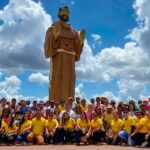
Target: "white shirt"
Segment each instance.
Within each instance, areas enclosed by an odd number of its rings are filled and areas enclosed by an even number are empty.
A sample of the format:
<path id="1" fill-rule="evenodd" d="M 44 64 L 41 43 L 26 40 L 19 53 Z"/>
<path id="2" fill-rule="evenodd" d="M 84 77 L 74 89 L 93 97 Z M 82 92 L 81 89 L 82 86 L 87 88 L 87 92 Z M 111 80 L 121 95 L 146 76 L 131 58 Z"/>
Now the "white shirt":
<path id="1" fill-rule="evenodd" d="M 73 110 L 70 110 L 69 112 L 65 110 L 62 110 L 59 116 L 59 118 L 63 118 L 62 117 L 65 112 L 67 112 L 71 118 L 75 118 L 75 114 Z"/>

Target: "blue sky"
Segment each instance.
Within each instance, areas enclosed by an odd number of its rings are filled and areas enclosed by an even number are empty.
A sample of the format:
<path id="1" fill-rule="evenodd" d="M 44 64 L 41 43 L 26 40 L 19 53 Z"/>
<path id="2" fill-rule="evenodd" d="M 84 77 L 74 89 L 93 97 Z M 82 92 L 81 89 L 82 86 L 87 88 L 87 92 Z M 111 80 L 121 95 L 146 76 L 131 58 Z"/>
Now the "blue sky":
<path id="1" fill-rule="evenodd" d="M 9 99 L 12 97 L 16 97 L 18 99 L 26 98 L 31 99 L 47 99 L 48 91 L 48 85 L 49 63 L 44 57 L 43 52 L 43 44 L 46 30 L 52 23 L 52 22 L 57 20 L 57 10 L 63 5 L 69 6 L 71 13 L 69 23 L 77 30 L 86 29 L 86 39 L 83 53 L 80 62 L 76 64 L 77 79 L 76 82 L 76 96 L 86 97 L 88 99 L 96 96 L 105 95 L 116 100 L 133 98 L 137 99 L 149 96 L 150 88 L 149 90 L 150 84 L 149 51 L 150 45 L 148 44 L 150 39 L 149 37 L 150 29 L 149 25 L 150 15 L 149 10 L 150 2 L 147 0 L 88 0 L 25 0 L 4 0 L 0 2 L 0 50 L 2 55 L 0 57 L 0 97 L 5 97 Z"/>

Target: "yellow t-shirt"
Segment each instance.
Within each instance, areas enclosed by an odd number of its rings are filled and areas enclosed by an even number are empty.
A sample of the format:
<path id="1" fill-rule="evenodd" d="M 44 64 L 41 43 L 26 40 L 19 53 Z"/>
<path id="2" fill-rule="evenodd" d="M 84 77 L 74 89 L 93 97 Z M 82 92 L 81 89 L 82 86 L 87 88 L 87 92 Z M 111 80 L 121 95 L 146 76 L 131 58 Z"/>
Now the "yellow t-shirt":
<path id="1" fill-rule="evenodd" d="M 83 106 L 82 104 L 81 106 L 81 110 L 84 112 L 86 112 L 88 109 L 87 105 Z"/>
<path id="2" fill-rule="evenodd" d="M 83 120 L 80 118 L 78 120 L 77 118 L 77 123 L 81 128 L 85 128 L 87 132 L 88 128 L 89 130 L 90 125 L 90 121 L 88 120 L 89 121 Z"/>
<path id="3" fill-rule="evenodd" d="M 105 113 L 104 116 L 104 121 L 105 121 L 110 125 L 112 120 L 114 119 L 113 113 L 108 114 L 110 113 Z"/>
<path id="4" fill-rule="evenodd" d="M 146 117 L 142 117 L 144 118 L 138 119 L 137 118 L 136 122 L 135 126 L 138 127 L 141 125 L 142 125 L 142 128 L 137 132 L 140 133 L 147 133 L 148 131 L 147 121 Z"/>
<path id="5" fill-rule="evenodd" d="M 58 121 L 57 120 L 53 118 L 52 120 L 48 120 L 46 121 L 46 125 L 49 131 L 51 131 L 58 125 Z"/>
<path id="6" fill-rule="evenodd" d="M 42 135 L 43 135 L 44 129 L 46 125 L 46 120 L 43 118 L 42 117 L 39 121 L 37 118 L 33 118 L 35 119 L 32 119 L 32 130 L 33 134 Z"/>
<path id="7" fill-rule="evenodd" d="M 3 119 L 1 123 L 1 129 L 6 123 Z"/>
<path id="8" fill-rule="evenodd" d="M 59 105 L 60 113 L 63 109 L 64 110 L 65 107 L 61 105 Z"/>
<path id="9" fill-rule="evenodd" d="M 76 129 L 74 127 L 75 123 L 75 119 L 73 118 L 71 118 L 66 122 L 65 127 L 70 130 Z"/>
<path id="10" fill-rule="evenodd" d="M 15 124 L 13 124 L 12 128 L 8 126 L 8 124 L 4 122 L 3 121 L 2 126 L 4 129 L 4 133 L 7 134 L 11 131 L 15 130 L 17 128 Z"/>
<path id="11" fill-rule="evenodd" d="M 32 121 L 30 120 L 28 120 L 24 122 L 21 126 L 19 130 L 19 134 L 23 134 L 24 130 L 25 129 L 32 125 Z"/>
<path id="12" fill-rule="evenodd" d="M 149 131 L 150 129 L 150 118 L 149 120 L 146 116 L 147 124 L 146 122 L 148 129 Z"/>
<path id="13" fill-rule="evenodd" d="M 102 128 L 100 130 L 104 131 L 103 123 L 102 119 L 98 118 L 99 119 L 93 120 L 95 119 L 91 120 L 91 127 L 94 129 L 98 128 L 100 125 Z"/>
<path id="14" fill-rule="evenodd" d="M 124 129 L 126 132 L 131 133 L 131 127 L 135 125 L 135 121 L 133 117 L 129 116 L 128 116 L 127 120 L 126 118 L 123 119 L 123 123 Z"/>
<path id="15" fill-rule="evenodd" d="M 120 119 L 116 120 L 112 120 L 110 126 L 111 124 L 111 127 L 112 131 L 117 132 L 115 133 L 119 132 L 123 125 L 123 121 Z"/>

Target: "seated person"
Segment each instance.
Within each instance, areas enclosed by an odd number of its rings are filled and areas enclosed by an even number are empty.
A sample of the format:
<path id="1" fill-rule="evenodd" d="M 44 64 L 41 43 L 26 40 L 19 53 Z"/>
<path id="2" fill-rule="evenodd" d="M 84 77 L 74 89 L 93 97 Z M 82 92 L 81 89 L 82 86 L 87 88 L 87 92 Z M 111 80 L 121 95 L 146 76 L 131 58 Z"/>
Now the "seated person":
<path id="1" fill-rule="evenodd" d="M 122 130 L 119 132 L 119 136 L 122 140 L 124 143 L 128 144 L 128 139 L 130 135 L 134 130 L 135 126 L 135 122 L 134 118 L 130 116 L 128 110 L 124 110 L 123 115 L 124 115 L 123 124 Z"/>
<path id="2" fill-rule="evenodd" d="M 129 139 L 129 145 L 133 146 L 134 145 L 142 146 L 142 144 L 145 140 L 145 137 L 148 132 L 147 121 L 147 120 L 143 112 L 141 111 L 140 111 L 136 113 L 137 117 L 137 118 L 135 122 L 135 128 L 132 134 L 130 135 L 128 141 Z"/>
<path id="3" fill-rule="evenodd" d="M 101 118 L 99 118 L 96 112 L 93 112 L 93 119 L 91 121 L 91 128 L 90 139 L 91 139 L 93 144 L 98 144 L 96 143 L 100 142 L 101 139 L 105 137 L 105 131 L 103 126 L 103 122 Z"/>
<path id="4" fill-rule="evenodd" d="M 5 143 L 12 144 L 14 143 L 17 135 L 18 128 L 15 124 L 14 121 L 14 117 L 13 119 L 12 115 L 9 115 L 6 119 L 5 117 L 5 122 L 3 122 L 2 127 L 2 132 L 3 134 L 1 136 L 1 141 Z"/>
<path id="5" fill-rule="evenodd" d="M 46 122 L 46 130 L 45 139 L 45 143 L 49 143 L 48 144 L 52 141 L 50 140 L 53 140 L 54 135 L 57 127 L 58 127 L 58 121 L 55 119 L 53 111 L 52 113 L 51 111 L 48 117 L 48 120 Z"/>
<path id="6" fill-rule="evenodd" d="M 32 119 L 32 124 L 31 133 L 29 133 L 27 137 L 27 141 L 32 143 L 32 142 L 36 141 L 35 142 L 40 145 L 44 144 L 44 136 L 43 136 L 45 131 L 46 125 L 46 121 L 42 116 L 42 112 L 40 108 L 38 108 L 36 113 L 36 117 Z"/>
<path id="7" fill-rule="evenodd" d="M 68 113 L 66 112 L 64 112 L 62 118 L 60 118 L 60 123 L 57 129 L 56 130 L 54 137 L 54 143 L 56 144 L 60 143 L 64 143 L 73 142 L 73 141 L 75 137 L 74 137 L 76 126 L 75 119 L 70 117 Z"/>
<path id="8" fill-rule="evenodd" d="M 85 142 L 86 144 L 88 137 L 89 139 L 91 129 L 90 122 L 87 118 L 86 113 L 85 112 L 81 113 L 81 114 L 79 119 L 77 119 L 77 123 L 76 136 L 76 143 L 79 144 L 81 143 L 79 142 Z"/>
<path id="9" fill-rule="evenodd" d="M 27 137 L 30 132 L 31 132 L 32 122 L 32 121 L 28 119 L 28 114 L 26 113 L 23 117 L 20 123 L 19 128 L 19 133 L 16 140 L 17 143 L 23 143 L 23 144 L 27 142 Z"/>
<path id="10" fill-rule="evenodd" d="M 122 128 L 123 123 L 121 119 L 119 118 L 119 114 L 117 112 L 113 112 L 114 119 L 112 120 L 110 124 L 110 128 L 106 134 L 107 138 L 107 142 L 108 144 L 112 144 L 117 145 L 119 143 L 120 139 L 118 136 L 119 133 Z"/>

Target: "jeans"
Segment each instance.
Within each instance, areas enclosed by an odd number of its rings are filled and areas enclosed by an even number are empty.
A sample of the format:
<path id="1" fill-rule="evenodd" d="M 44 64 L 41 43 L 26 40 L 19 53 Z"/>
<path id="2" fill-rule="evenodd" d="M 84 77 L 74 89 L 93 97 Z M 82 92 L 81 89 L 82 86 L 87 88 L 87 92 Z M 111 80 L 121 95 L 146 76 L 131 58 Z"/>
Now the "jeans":
<path id="1" fill-rule="evenodd" d="M 76 140 L 76 143 L 80 143 L 80 138 L 86 134 L 83 134 L 82 130 L 80 129 L 78 130 L 76 130 L 76 138 L 75 136 Z"/>
<path id="2" fill-rule="evenodd" d="M 53 140 L 53 137 L 50 135 L 44 135 L 44 139 L 45 143 L 50 144 L 51 140 Z"/>
<path id="3" fill-rule="evenodd" d="M 16 135 L 6 136 L 7 135 L 2 135 L 1 137 L 1 141 L 5 143 L 12 144 L 14 141 L 15 143 Z"/>
<path id="4" fill-rule="evenodd" d="M 22 134 L 17 136 L 16 140 L 20 143 L 23 142 L 27 142 L 27 137 L 29 133 L 26 131 Z"/>
<path id="5" fill-rule="evenodd" d="M 128 143 L 128 139 L 130 134 L 128 132 L 124 131 L 120 131 L 119 133 L 119 137 L 125 142 Z"/>
<path id="6" fill-rule="evenodd" d="M 95 144 L 101 141 L 101 139 L 105 137 L 105 132 L 104 131 L 100 131 L 98 130 L 94 132 L 92 136 L 90 136 L 90 140 L 91 139 L 93 144 Z"/>
<path id="7" fill-rule="evenodd" d="M 75 131 L 65 130 L 63 129 L 65 128 L 57 128 L 55 133 L 54 136 L 54 143 L 67 142 L 73 142 L 73 141 L 75 137 Z"/>
<path id="8" fill-rule="evenodd" d="M 134 141 L 134 145 L 138 145 L 139 146 L 145 141 L 145 137 L 146 133 L 136 133 L 131 139 L 131 141 Z M 130 144 L 130 143 L 129 142 L 129 144 Z M 132 144 L 132 143 L 131 142 L 131 144 Z"/>

